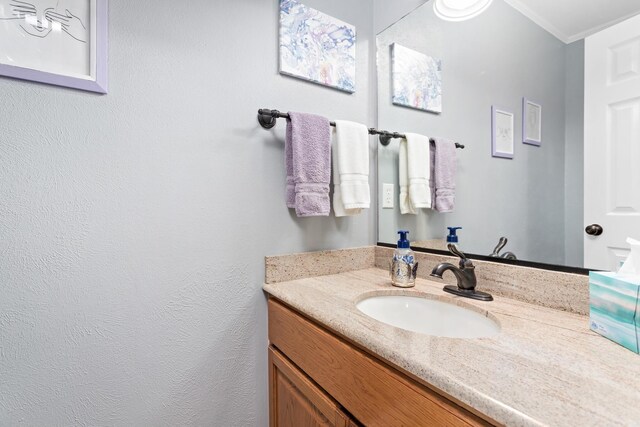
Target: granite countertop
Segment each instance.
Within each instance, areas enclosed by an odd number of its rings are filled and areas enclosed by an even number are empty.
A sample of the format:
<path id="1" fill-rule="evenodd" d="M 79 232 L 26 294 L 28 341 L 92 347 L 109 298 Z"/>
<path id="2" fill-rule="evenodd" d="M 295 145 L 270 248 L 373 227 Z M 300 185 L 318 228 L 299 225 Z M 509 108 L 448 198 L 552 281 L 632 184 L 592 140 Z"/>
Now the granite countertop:
<path id="1" fill-rule="evenodd" d="M 545 425 L 562 426 L 640 426 L 640 356 L 590 331 L 587 317 L 500 297 L 491 302 L 482 302 L 453 296 L 442 291 L 442 283 L 418 278 L 415 288 L 405 290 L 391 286 L 387 272 L 376 267 L 361 270 L 263 285 L 266 292 L 392 364 L 502 424 L 517 426 Z M 429 336 L 395 328 L 372 319 L 359 311 L 354 304 L 365 297 L 379 294 L 417 294 L 473 307 L 489 314 L 501 324 L 501 334 L 491 338 L 459 339 Z"/>

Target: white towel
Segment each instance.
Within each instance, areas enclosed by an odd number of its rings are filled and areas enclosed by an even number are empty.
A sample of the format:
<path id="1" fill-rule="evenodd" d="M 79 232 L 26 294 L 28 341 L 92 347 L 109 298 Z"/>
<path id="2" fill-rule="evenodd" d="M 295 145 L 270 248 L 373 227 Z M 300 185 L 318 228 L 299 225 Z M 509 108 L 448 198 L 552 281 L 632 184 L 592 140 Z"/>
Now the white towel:
<path id="1" fill-rule="evenodd" d="M 336 217 L 340 217 L 356 215 L 360 213 L 362 209 L 356 209 L 346 210 L 343 205 L 338 161 L 338 157 L 336 143 L 336 137 L 333 138 L 332 158 L 332 162 L 333 192 L 333 200 L 332 207 Z"/>
<path id="2" fill-rule="evenodd" d="M 408 185 L 409 184 L 407 162 L 408 164 L 407 151 L 407 143 L 406 139 L 401 139 L 399 143 L 399 185 L 400 189 L 399 196 L 399 205 L 401 214 L 417 214 L 411 203 L 409 196 Z"/>
<path id="3" fill-rule="evenodd" d="M 407 166 L 409 198 L 414 209 L 423 208 L 431 208 L 430 173 L 430 142 L 428 137 L 422 135 L 410 133 L 406 133 L 407 145 Z"/>
<path id="4" fill-rule="evenodd" d="M 369 167 L 369 140 L 367 127 L 361 124 L 347 121 L 336 120 L 334 147 L 332 154 L 333 162 L 333 172 L 334 188 L 333 205 L 336 217 L 359 214 L 364 208 L 370 208 Z"/>

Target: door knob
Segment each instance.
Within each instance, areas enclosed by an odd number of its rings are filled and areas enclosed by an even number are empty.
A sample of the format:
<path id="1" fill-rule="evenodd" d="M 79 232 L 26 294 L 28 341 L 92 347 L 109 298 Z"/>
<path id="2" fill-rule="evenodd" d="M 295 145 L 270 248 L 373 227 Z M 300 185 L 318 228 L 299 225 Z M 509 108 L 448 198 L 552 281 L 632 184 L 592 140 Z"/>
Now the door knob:
<path id="1" fill-rule="evenodd" d="M 592 225 L 588 225 L 585 229 L 585 231 L 588 235 L 597 236 L 601 235 L 603 232 L 603 227 L 598 224 L 590 224 Z"/>

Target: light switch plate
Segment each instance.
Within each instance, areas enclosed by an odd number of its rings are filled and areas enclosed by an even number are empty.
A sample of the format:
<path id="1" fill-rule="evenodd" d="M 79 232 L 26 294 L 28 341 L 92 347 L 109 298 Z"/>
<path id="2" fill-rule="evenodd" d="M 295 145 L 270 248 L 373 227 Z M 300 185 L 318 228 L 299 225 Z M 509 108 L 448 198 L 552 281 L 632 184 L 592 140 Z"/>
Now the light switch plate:
<path id="1" fill-rule="evenodd" d="M 383 186 L 382 203 L 382 207 L 385 208 L 390 209 L 394 208 L 394 185 L 389 183 L 384 183 Z"/>

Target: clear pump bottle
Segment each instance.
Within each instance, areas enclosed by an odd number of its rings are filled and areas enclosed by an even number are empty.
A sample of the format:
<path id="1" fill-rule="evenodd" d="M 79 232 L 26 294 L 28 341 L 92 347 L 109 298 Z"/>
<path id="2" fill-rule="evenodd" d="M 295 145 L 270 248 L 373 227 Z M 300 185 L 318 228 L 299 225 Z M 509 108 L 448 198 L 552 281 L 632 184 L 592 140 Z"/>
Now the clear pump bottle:
<path id="1" fill-rule="evenodd" d="M 408 231 L 402 230 L 397 232 L 400 236 L 397 247 L 394 252 L 390 267 L 390 273 L 392 285 L 405 288 L 411 287 L 415 286 L 415 282 L 418 264 L 415 261 L 414 253 L 410 248 L 410 243 L 407 237 Z"/>

